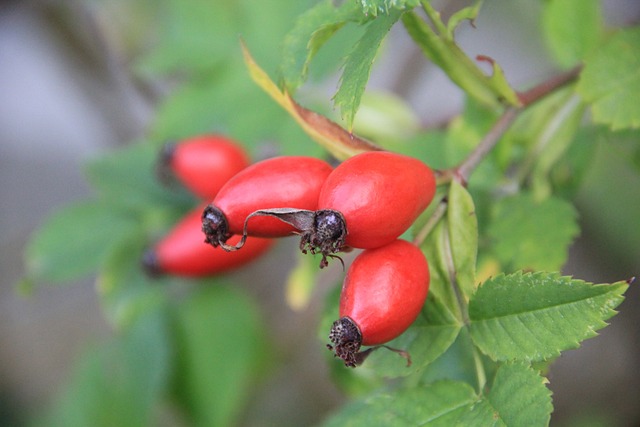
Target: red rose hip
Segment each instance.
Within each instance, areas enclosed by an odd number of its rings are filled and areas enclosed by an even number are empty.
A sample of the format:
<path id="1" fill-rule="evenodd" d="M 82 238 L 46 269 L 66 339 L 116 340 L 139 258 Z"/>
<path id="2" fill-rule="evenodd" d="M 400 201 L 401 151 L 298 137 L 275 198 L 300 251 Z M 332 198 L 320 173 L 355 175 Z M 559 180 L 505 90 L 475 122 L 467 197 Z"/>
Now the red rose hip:
<path id="1" fill-rule="evenodd" d="M 161 176 L 173 176 L 186 188 L 201 199 L 212 199 L 227 181 L 250 164 L 249 159 L 244 149 L 236 142 L 228 138 L 218 135 L 203 135 L 183 140 L 177 143 L 165 145 L 160 163 L 160 170 Z"/>
<path id="2" fill-rule="evenodd" d="M 186 277 L 201 277 L 225 272 L 247 264 L 260 256 L 273 246 L 274 241 L 270 239 L 251 237 L 247 239 L 243 251 L 233 252 L 228 252 L 220 248 L 214 248 L 202 241 L 201 218 L 202 207 L 187 214 L 171 231 L 144 254 L 142 262 L 146 271 L 153 275 L 167 274 Z M 233 236 L 230 242 L 234 243 L 239 240 L 240 236 Z"/>
<path id="3" fill-rule="evenodd" d="M 329 348 L 334 351 L 336 356 L 344 360 L 345 365 L 355 367 L 360 361 L 360 347 L 381 345 L 401 335 L 417 318 L 426 300 L 430 279 L 428 263 L 420 249 L 411 243 L 403 240 L 396 240 L 386 246 L 365 250 L 355 258 L 346 275 L 340 297 L 340 319 L 333 323 L 329 337 L 332 343 Z"/>
<path id="4" fill-rule="evenodd" d="M 243 234 L 245 221 L 249 215 L 262 209 L 285 208 L 314 211 L 317 207 L 320 189 L 332 169 L 328 163 L 318 158 L 301 156 L 282 156 L 261 161 L 250 166 L 236 175 L 225 184 L 211 203 L 205 209 L 202 215 L 202 229 L 205 234 L 207 242 L 214 246 L 221 244 L 230 249 L 225 243 L 227 238 L 233 234 Z M 255 216 L 247 224 L 246 232 L 249 236 L 270 237 L 284 237 L 296 231 L 294 227 L 273 217 L 263 216 Z"/>
<path id="5" fill-rule="evenodd" d="M 390 152 L 367 152 L 348 159 L 336 168 L 328 177 L 320 192 L 318 210 L 338 211 L 344 218 L 346 230 L 345 245 L 352 247 L 365 249 L 379 247 L 393 241 L 406 231 L 431 202 L 435 193 L 435 177 L 431 169 L 422 162 L 414 158 Z"/>

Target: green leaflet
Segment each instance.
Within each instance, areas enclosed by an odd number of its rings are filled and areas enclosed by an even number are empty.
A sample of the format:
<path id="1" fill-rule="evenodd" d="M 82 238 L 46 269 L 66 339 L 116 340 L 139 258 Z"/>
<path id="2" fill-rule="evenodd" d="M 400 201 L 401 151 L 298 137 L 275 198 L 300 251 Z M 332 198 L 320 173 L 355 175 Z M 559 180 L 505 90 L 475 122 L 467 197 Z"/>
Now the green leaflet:
<path id="1" fill-rule="evenodd" d="M 135 218 L 123 211 L 114 209 L 110 204 L 94 201 L 85 201 L 66 206 L 48 218 L 29 242 L 25 254 L 25 261 L 28 279 L 35 282 L 50 282 L 59 283 L 72 281 L 88 275 L 97 269 L 117 241 L 136 229 L 137 225 Z"/>
<path id="2" fill-rule="evenodd" d="M 508 364 L 499 366 L 489 392 L 485 395 L 478 395 L 468 383 L 448 380 L 437 381 L 421 387 L 411 387 L 381 392 L 363 397 L 347 405 L 324 424 L 325 427 L 342 426 L 356 427 L 375 426 L 388 426 L 411 427 L 419 425 L 433 427 L 468 426 L 544 426 L 548 425 L 552 408 L 550 391 L 545 386 L 546 380 L 530 367 L 518 364 Z"/>
<path id="3" fill-rule="evenodd" d="M 374 16 L 391 14 L 396 10 L 408 10 L 417 6 L 420 4 L 420 0 L 359 0 L 354 3 L 358 3 L 361 10 L 364 15 L 370 15 Z"/>
<path id="4" fill-rule="evenodd" d="M 439 203 L 436 209 L 446 209 L 446 215 L 440 218 L 428 235 L 422 246 L 430 266 L 431 280 L 430 292 L 436 295 L 451 312 L 452 316 L 461 320 L 465 317 L 460 311 L 458 297 L 454 291 L 454 286 L 460 290 L 462 299 L 465 304 L 475 289 L 475 277 L 478 242 L 478 227 L 474 204 L 470 195 L 462 185 L 456 182 L 452 182 L 448 190 L 447 201 Z"/>
<path id="5" fill-rule="evenodd" d="M 453 264 L 455 271 L 455 281 L 467 302 L 476 287 L 475 278 L 478 243 L 478 226 L 474 204 L 470 195 L 464 187 L 456 181 L 452 181 L 449 191 L 448 198 L 447 220 L 449 239 L 449 245 Z"/>
<path id="6" fill-rule="evenodd" d="M 585 59 L 585 64 L 577 86 L 577 91 L 591 106 L 594 122 L 607 125 L 613 130 L 640 127 L 640 104 L 637 96 L 640 91 L 640 28 L 633 28 L 620 30 L 598 49 Z"/>
<path id="7" fill-rule="evenodd" d="M 496 203 L 493 209 L 493 215 L 486 234 L 491 239 L 493 251 L 504 267 L 504 271 L 510 272 L 521 269 L 555 271 L 559 270 L 566 261 L 569 246 L 578 234 L 577 213 L 573 205 L 559 198 L 551 197 L 538 202 L 531 193 L 522 193 L 505 198 Z"/>
<path id="8" fill-rule="evenodd" d="M 369 23 L 365 32 L 348 56 L 344 65 L 340 86 L 334 97 L 334 102 L 336 106 L 340 107 L 343 119 L 346 121 L 347 129 L 352 130 L 353 121 L 370 75 L 374 59 L 383 40 L 393 25 L 397 22 L 401 15 L 400 11 L 394 11 L 388 15 L 383 15 Z"/>
<path id="9" fill-rule="evenodd" d="M 559 64 L 566 68 L 579 64 L 601 41 L 603 34 L 602 16 L 599 0 L 550 0 L 542 3 L 543 7 L 542 23 L 547 44 Z"/>
<path id="10" fill-rule="evenodd" d="M 473 341 L 486 354 L 495 360 L 541 361 L 559 355 L 561 351 L 578 347 L 582 340 L 595 336 L 597 330 L 606 326 L 606 320 L 616 314 L 615 308 L 622 302 L 624 293 L 628 286 L 626 282 L 597 285 L 561 276 L 557 273 L 547 273 L 541 272 L 524 274 L 520 272 L 510 275 L 500 275 L 483 283 L 473 296 L 469 304 L 470 331 Z"/>
<path id="11" fill-rule="evenodd" d="M 428 386 L 388 391 L 364 397 L 349 404 L 325 423 L 325 427 L 339 426 L 344 427 L 373 427 L 402 426 L 413 427 L 418 425 L 431 427 L 440 426 L 451 426 L 465 412 L 469 409 L 477 399 L 475 392 L 469 385 L 463 382 L 445 381 L 439 381 Z"/>
<path id="12" fill-rule="evenodd" d="M 406 360 L 395 353 L 384 349 L 380 349 L 374 352 L 359 369 L 370 371 L 370 375 L 388 378 L 402 377 L 417 374 L 439 357 L 451 346 L 463 326 L 440 301 L 434 295 L 430 295 L 420 315 L 413 325 L 399 337 L 388 343 L 390 347 L 404 350 L 409 352 L 412 361 L 411 366 L 407 366 Z"/>
<path id="13" fill-rule="evenodd" d="M 283 42 L 282 57 L 279 68 L 287 90 L 292 93 L 306 81 L 309 64 L 321 47 L 338 31 L 349 21 L 362 21 L 363 18 L 355 2 L 345 2 L 337 8 L 331 0 L 320 2 L 297 18 L 292 29 L 287 34 Z"/>
<path id="14" fill-rule="evenodd" d="M 522 364 L 504 364 L 498 368 L 487 396 L 487 400 L 506 426 L 548 426 L 552 409 L 551 392 L 546 386 L 547 380 L 529 366 Z"/>

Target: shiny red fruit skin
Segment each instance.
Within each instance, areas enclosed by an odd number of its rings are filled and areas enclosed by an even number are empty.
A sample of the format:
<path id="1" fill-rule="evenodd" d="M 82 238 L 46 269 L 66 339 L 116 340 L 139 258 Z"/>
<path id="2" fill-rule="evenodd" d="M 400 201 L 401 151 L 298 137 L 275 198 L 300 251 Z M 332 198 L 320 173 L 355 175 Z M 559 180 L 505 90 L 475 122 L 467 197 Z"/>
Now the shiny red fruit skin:
<path id="1" fill-rule="evenodd" d="M 222 186 L 231 178 L 250 164 L 249 158 L 243 148 L 233 140 L 219 135 L 203 135 L 184 140 L 177 144 L 170 155 L 169 164 L 172 173 L 185 187 L 195 195 L 203 199 L 210 199 L 214 198 Z"/>
<path id="2" fill-rule="evenodd" d="M 357 256 L 349 268 L 343 284 L 340 300 L 340 317 L 346 316 L 352 319 L 360 329 L 362 336 L 362 345 L 366 346 L 383 344 L 401 335 L 417 318 L 425 302 L 428 293 L 430 278 L 428 263 L 420 249 L 414 245 L 404 240 L 398 240 L 379 248 L 366 250 Z"/>
<path id="3" fill-rule="evenodd" d="M 318 158 L 302 156 L 281 156 L 257 162 L 236 175 L 224 185 L 212 203 L 224 213 L 228 222 L 230 234 L 242 234 L 245 218 L 256 210 L 276 208 L 292 208 L 310 210 L 316 210 L 321 186 L 333 169 L 328 163 Z M 285 237 L 297 229 L 275 218 L 263 216 L 251 218 L 248 224 L 248 235 L 263 237 Z"/>
<path id="4" fill-rule="evenodd" d="M 242 251 L 228 252 L 219 247 L 214 248 L 208 244 L 204 243 L 201 228 L 201 219 L 202 207 L 190 212 L 161 240 L 153 248 L 155 264 L 154 268 L 160 273 L 186 277 L 199 277 L 217 274 L 231 270 L 247 264 L 266 252 L 274 244 L 274 240 L 254 237 L 248 237 Z M 232 236 L 229 242 L 234 245 L 239 240 L 240 236 Z"/>
<path id="5" fill-rule="evenodd" d="M 436 187 L 435 176 L 429 167 L 415 158 L 388 152 L 368 152 L 351 157 L 338 166 L 328 177 L 320 193 L 318 209 L 332 209 L 341 212 L 345 219 L 347 231 L 346 245 L 356 248 L 368 249 L 382 246 L 393 241 L 408 229 L 433 199 Z"/>

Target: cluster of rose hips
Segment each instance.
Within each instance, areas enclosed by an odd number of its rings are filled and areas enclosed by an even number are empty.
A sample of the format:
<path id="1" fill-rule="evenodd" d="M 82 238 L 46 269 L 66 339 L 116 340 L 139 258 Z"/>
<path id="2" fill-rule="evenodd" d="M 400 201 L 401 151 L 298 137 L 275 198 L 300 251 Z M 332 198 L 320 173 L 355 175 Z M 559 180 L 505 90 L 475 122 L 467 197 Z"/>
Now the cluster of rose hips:
<path id="1" fill-rule="evenodd" d="M 212 201 L 203 208 L 191 213 L 145 256 L 147 266 L 158 272 L 193 275 L 213 273 L 234 267 L 255 258 L 266 250 L 272 238 L 299 235 L 301 252 L 321 255 L 320 269 L 328 265 L 328 258 L 339 258 L 338 253 L 354 249 L 362 249 L 348 268 L 340 296 L 340 319 L 333 323 L 329 336 L 331 343 L 328 348 L 348 366 L 355 367 L 374 349 L 401 335 L 417 318 L 425 302 L 429 286 L 429 268 L 422 251 L 415 245 L 399 238 L 426 208 L 433 198 L 436 186 L 433 171 L 418 159 L 390 152 L 374 151 L 355 155 L 334 168 L 322 159 L 303 156 L 281 156 L 247 165 L 246 157 L 237 144 L 215 135 L 186 140 L 173 147 L 165 156 L 165 163 L 179 180 L 196 194 Z M 365 351 L 360 351 L 361 346 L 375 346 Z M 207 244 L 202 244 L 202 231 Z M 216 163 L 207 159 L 217 157 Z"/>

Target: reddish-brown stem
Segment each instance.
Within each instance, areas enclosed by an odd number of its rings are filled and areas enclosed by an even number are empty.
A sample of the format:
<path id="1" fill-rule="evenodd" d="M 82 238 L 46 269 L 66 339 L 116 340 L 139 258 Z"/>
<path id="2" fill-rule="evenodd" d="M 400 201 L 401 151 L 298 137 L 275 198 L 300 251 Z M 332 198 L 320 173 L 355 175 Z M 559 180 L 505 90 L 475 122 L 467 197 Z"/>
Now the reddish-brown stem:
<path id="1" fill-rule="evenodd" d="M 523 110 L 560 88 L 575 81 L 579 76 L 582 66 L 578 66 L 566 72 L 557 75 L 524 92 L 519 92 L 518 97 L 522 104 L 520 107 L 513 107 L 507 108 L 487 134 L 466 159 L 457 166 L 449 170 L 441 171 L 439 178 L 439 183 L 443 183 L 451 180 L 457 180 L 466 186 L 471 173 L 476 169 L 479 164 L 495 146 L 504 134 Z"/>
<path id="2" fill-rule="evenodd" d="M 425 224 L 414 237 L 413 242 L 416 246 L 420 246 L 432 230 L 444 215 L 447 209 L 448 200 L 445 195 L 438 203 L 436 208 Z"/>
<path id="3" fill-rule="evenodd" d="M 579 65 L 568 71 L 557 75 L 526 91 L 518 93 L 518 97 L 522 104 L 523 108 L 531 105 L 559 88 L 576 80 L 582 69 L 582 65 Z"/>
<path id="4" fill-rule="evenodd" d="M 513 108 L 508 108 L 476 147 L 465 160 L 453 169 L 453 174 L 452 178 L 459 180 L 462 184 L 466 186 L 470 176 L 473 171 L 486 156 L 495 146 L 502 136 L 515 120 L 518 116 L 521 110 Z"/>

